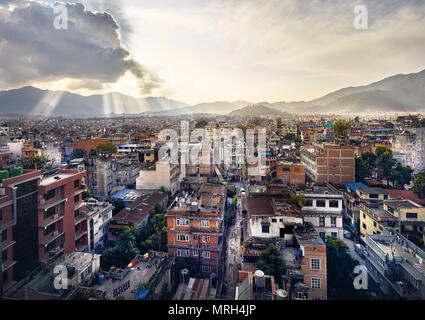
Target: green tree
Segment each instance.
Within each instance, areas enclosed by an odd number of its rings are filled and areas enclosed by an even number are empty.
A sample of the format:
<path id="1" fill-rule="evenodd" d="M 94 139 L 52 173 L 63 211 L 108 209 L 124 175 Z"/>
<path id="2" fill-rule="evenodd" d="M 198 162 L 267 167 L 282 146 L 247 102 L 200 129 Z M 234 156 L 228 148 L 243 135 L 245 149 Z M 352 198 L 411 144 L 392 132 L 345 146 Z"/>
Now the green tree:
<path id="1" fill-rule="evenodd" d="M 297 136 L 296 138 L 295 136 L 294 142 L 297 143 L 301 143 L 302 141 L 301 137 Z"/>
<path id="2" fill-rule="evenodd" d="M 396 160 L 394 159 L 393 158 L 393 151 L 388 147 L 380 145 L 376 147 L 375 152 L 377 159 L 376 163 L 379 170 L 379 178 L 380 178 L 384 177 L 387 181 L 387 185 L 389 184 L 388 181 L 392 172 L 392 169 L 395 164 Z"/>
<path id="3" fill-rule="evenodd" d="M 296 137 L 294 133 L 286 133 L 283 138 L 284 139 L 286 140 L 293 141 L 295 138 Z"/>
<path id="4" fill-rule="evenodd" d="M 368 165 L 366 161 L 362 160 L 362 158 L 356 156 L 355 159 L 355 180 L 359 182 L 365 181 L 363 180 L 368 177 L 369 177 L 369 172 Z"/>
<path id="5" fill-rule="evenodd" d="M 340 144 L 347 140 L 348 136 L 348 131 L 351 127 L 352 126 L 350 122 L 340 119 L 333 124 L 334 135 L 333 136 L 335 142 Z"/>
<path id="6" fill-rule="evenodd" d="M 71 161 L 73 159 L 81 158 L 84 158 L 86 155 L 86 150 L 82 149 L 74 149 L 71 154 L 70 157 Z"/>
<path id="7" fill-rule="evenodd" d="M 364 290 L 356 290 L 353 285 L 353 273 L 355 266 L 359 264 L 358 261 L 354 260 L 349 253 L 348 249 L 342 240 L 328 236 L 326 240 L 327 258 L 327 267 L 328 289 L 328 297 L 334 299 L 348 300 L 357 299 L 368 299 L 368 297 Z"/>
<path id="8" fill-rule="evenodd" d="M 412 179 L 412 177 L 413 169 L 409 166 L 403 167 L 399 161 L 394 169 L 393 167 L 390 177 L 391 182 L 392 180 L 393 186 L 394 187 L 400 189 L 404 189 L 404 185 L 409 183 Z"/>
<path id="9" fill-rule="evenodd" d="M 425 171 L 420 171 L 422 172 L 417 173 L 414 178 L 413 181 L 413 187 L 412 191 L 416 194 L 421 198 L 425 198 Z"/>
<path id="10" fill-rule="evenodd" d="M 50 160 L 47 156 L 41 155 L 43 156 L 36 156 L 28 158 L 24 158 L 20 160 L 20 164 L 23 168 L 24 169 L 34 169 L 43 171 L 48 171 L 52 169 L 52 167 L 54 160 Z"/>
<path id="11" fill-rule="evenodd" d="M 96 151 L 104 152 L 108 152 L 115 153 L 117 152 L 117 150 L 116 146 L 109 142 L 100 144 L 96 147 Z"/>
<path id="12" fill-rule="evenodd" d="M 275 280 L 280 282 L 281 276 L 286 273 L 286 267 L 284 261 L 280 252 L 278 248 L 273 244 L 269 244 L 266 250 L 261 253 L 257 261 L 256 266 L 259 270 L 262 270 L 265 274 L 274 276 Z"/>

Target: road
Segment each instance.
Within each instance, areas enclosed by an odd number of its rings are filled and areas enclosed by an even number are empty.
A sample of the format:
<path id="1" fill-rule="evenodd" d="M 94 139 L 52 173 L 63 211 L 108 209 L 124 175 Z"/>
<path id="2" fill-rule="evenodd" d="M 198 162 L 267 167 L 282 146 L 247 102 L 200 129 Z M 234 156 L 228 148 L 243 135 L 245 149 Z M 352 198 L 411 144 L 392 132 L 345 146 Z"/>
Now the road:
<path id="1" fill-rule="evenodd" d="M 235 223 L 230 226 L 227 231 L 226 238 L 226 246 L 225 269 L 225 279 L 227 282 L 227 291 L 226 296 L 230 299 L 234 299 L 235 291 L 236 286 L 238 281 L 238 272 L 243 260 L 241 241 L 241 227 L 240 227 L 242 219 L 241 204 L 241 197 L 244 196 L 240 194 L 240 190 L 243 184 L 239 183 L 232 183 L 236 188 L 238 195 L 238 199 L 236 209 L 236 214 Z"/>

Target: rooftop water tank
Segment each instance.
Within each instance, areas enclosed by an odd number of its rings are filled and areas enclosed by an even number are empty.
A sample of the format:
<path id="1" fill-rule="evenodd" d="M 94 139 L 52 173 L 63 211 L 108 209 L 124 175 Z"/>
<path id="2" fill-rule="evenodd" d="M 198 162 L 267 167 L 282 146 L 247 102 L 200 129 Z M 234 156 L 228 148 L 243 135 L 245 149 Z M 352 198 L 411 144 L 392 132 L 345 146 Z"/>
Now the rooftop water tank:
<path id="1" fill-rule="evenodd" d="M 255 282 L 257 288 L 263 288 L 265 287 L 265 283 L 264 272 L 260 270 L 256 270 L 254 274 Z"/>
<path id="2" fill-rule="evenodd" d="M 286 291 L 282 289 L 278 289 L 276 292 L 277 301 L 278 300 L 286 300 L 288 299 L 288 295 L 287 291 Z"/>

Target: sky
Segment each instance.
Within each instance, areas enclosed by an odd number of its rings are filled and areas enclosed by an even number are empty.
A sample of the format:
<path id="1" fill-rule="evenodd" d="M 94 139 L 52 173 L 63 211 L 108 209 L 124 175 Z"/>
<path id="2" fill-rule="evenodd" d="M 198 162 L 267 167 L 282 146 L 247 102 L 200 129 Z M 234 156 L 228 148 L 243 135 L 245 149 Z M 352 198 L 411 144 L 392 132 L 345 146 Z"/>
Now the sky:
<path id="1" fill-rule="evenodd" d="M 60 30 L 54 28 L 55 13 L 52 9 L 59 4 L 53 1 L 0 0 L 0 89 L 8 89 L 31 85 L 44 89 L 65 90 L 85 95 L 115 91 L 136 97 L 163 96 L 190 104 L 203 102 L 244 100 L 249 102 L 308 101 L 344 87 L 363 85 L 397 74 L 419 72 L 425 68 L 425 1 L 418 0 L 208 0 L 94 0 L 61 2 L 68 10 L 68 28 Z M 355 17 L 354 8 L 361 4 L 368 9 L 368 29 L 357 30 L 353 25 Z"/>

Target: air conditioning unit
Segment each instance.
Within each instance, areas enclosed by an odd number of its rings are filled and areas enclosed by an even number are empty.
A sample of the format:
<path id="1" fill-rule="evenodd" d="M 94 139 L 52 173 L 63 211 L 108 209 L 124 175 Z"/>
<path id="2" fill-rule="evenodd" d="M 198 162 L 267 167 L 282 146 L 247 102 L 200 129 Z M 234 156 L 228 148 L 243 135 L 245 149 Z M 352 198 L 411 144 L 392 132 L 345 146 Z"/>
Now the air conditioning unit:
<path id="1" fill-rule="evenodd" d="M 46 203 L 45 202 L 45 199 L 41 199 L 40 202 L 42 204 Z"/>
<path id="2" fill-rule="evenodd" d="M 54 230 L 53 236 L 57 236 L 59 233 L 59 232 L 57 229 L 55 232 Z"/>
<path id="3" fill-rule="evenodd" d="M 53 219 L 58 219 L 59 218 L 59 214 L 55 214 L 53 217 Z"/>

